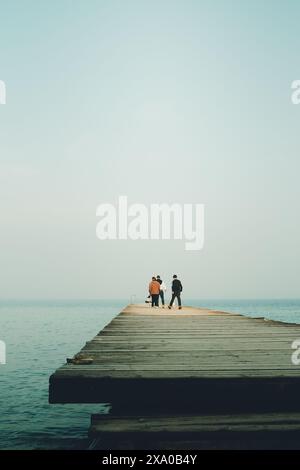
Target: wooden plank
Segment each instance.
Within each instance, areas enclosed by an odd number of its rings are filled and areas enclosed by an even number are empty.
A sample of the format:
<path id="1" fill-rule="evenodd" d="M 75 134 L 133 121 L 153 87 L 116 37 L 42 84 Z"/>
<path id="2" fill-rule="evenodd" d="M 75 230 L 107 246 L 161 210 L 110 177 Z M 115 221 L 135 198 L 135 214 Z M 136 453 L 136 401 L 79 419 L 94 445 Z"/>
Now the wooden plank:
<path id="1" fill-rule="evenodd" d="M 164 351 L 164 354 L 158 356 L 157 351 L 129 351 L 125 354 L 121 351 L 98 351 L 94 350 L 89 353 L 89 357 L 93 358 L 93 364 L 99 363 L 108 364 L 135 364 L 139 363 L 144 364 L 186 364 L 188 367 L 192 363 L 194 367 L 206 364 L 214 366 L 218 364 L 227 367 L 232 364 L 253 364 L 251 366 L 263 364 L 266 366 L 281 365 L 295 367 L 291 362 L 291 354 L 285 350 L 273 350 L 272 352 L 263 350 L 259 351 L 254 350 L 250 351 L 246 351 L 239 350 L 233 351 L 229 350 L 217 351 L 213 350 L 189 351 Z"/>
<path id="2" fill-rule="evenodd" d="M 285 448 L 294 449 L 299 449 L 300 425 L 300 414 L 278 413 L 261 413 L 263 414 L 217 415 L 181 415 L 179 420 L 177 415 L 164 415 L 119 416 L 121 417 L 92 415 L 89 433 L 90 438 L 99 440 L 100 448 L 113 449 L 167 449 L 171 450 L 182 449 L 234 449 L 281 449 Z"/>
<path id="3" fill-rule="evenodd" d="M 130 363 L 105 362 L 96 359 L 93 364 L 94 368 L 86 369 L 82 370 L 81 376 L 90 376 L 94 372 L 107 371 L 107 376 L 109 376 L 109 371 L 131 371 L 129 372 L 138 371 L 141 378 L 145 377 L 160 378 L 171 376 L 171 371 L 176 372 L 180 376 L 179 371 L 183 377 L 189 376 L 191 377 L 201 377 L 201 374 L 205 375 L 205 371 L 213 372 L 216 377 L 220 376 L 219 371 L 221 371 L 222 376 L 225 371 L 235 371 L 237 377 L 240 374 L 247 375 L 247 371 L 254 370 L 254 364 L 245 364 L 241 365 L 237 363 L 232 362 L 224 366 L 221 361 L 213 365 L 209 362 L 203 362 L 202 364 L 190 365 L 188 363 L 176 361 L 169 363 L 163 361 L 158 363 L 139 363 L 138 361 Z M 280 375 L 281 370 L 288 370 L 293 372 L 297 375 L 292 366 L 282 363 L 277 365 L 273 365 L 270 363 L 260 363 L 255 366 L 255 370 L 272 371 L 278 371 L 278 375 Z M 73 370 L 68 367 L 67 371 L 77 377 L 79 369 Z M 66 369 L 61 372 L 65 373 Z"/>
<path id="4" fill-rule="evenodd" d="M 123 352 L 169 352 L 176 353 L 174 352 L 203 351 L 215 351 L 220 345 L 216 344 L 212 345 L 207 343 L 203 343 L 199 344 L 195 343 L 191 344 L 187 343 L 177 346 L 176 341 L 172 344 L 151 343 L 145 344 L 141 343 L 129 344 L 125 342 L 111 343 L 100 343 L 93 342 L 81 349 L 82 352 L 90 353 L 113 352 L 117 351 L 125 353 Z M 244 348 L 242 343 L 235 344 L 231 347 L 229 343 L 222 344 L 222 350 L 236 352 L 241 350 L 244 351 L 286 351 L 291 345 L 275 341 L 264 345 L 264 350 L 260 342 L 251 343 Z"/>
<path id="5" fill-rule="evenodd" d="M 85 379 L 109 379 L 151 379 L 159 380 L 166 379 L 201 379 L 214 378 L 218 379 L 237 378 L 247 378 L 251 379 L 260 378 L 270 378 L 274 379 L 295 378 L 299 379 L 299 370 L 285 368 L 270 368 L 266 369 L 262 368 L 250 369 L 244 368 L 232 369 L 218 369 L 204 368 L 192 370 L 183 368 L 179 368 L 153 367 L 141 369 L 137 367 L 123 367 L 115 366 L 110 367 L 89 366 L 89 370 L 82 366 L 77 366 L 69 365 L 69 367 L 58 369 L 52 378 L 54 387 L 56 379 L 65 379 L 79 378 L 85 381 Z M 99 403 L 102 403 L 102 399 L 99 398 Z M 297 380 L 297 387 L 300 385 Z M 69 385 L 66 381 L 66 387 Z"/>
<path id="6" fill-rule="evenodd" d="M 111 434 L 118 435 L 121 433 L 145 433 L 149 434 L 156 433 L 196 433 L 206 431 L 212 432 L 217 431 L 239 431 L 292 430 L 296 430 L 300 431 L 300 413 L 281 413 L 242 414 L 234 415 L 181 415 L 179 420 L 178 416 L 166 415 L 152 416 L 154 415 L 130 416 L 119 416 L 94 414 L 91 418 L 91 422 L 90 435 L 101 434 Z"/>
<path id="7" fill-rule="evenodd" d="M 131 331 L 140 332 L 156 332 L 161 331 L 166 332 L 173 331 L 177 332 L 182 330 L 185 331 L 189 331 L 189 332 L 194 330 L 198 332 L 205 331 L 212 332 L 212 327 L 215 331 L 224 332 L 224 333 L 228 332 L 229 325 L 219 325 L 215 326 L 198 324 L 199 325 L 187 325 L 183 323 L 182 325 L 170 325 L 166 326 L 162 325 L 155 325 L 149 326 L 145 325 L 139 326 L 135 324 L 131 325 L 121 326 L 112 324 L 104 328 L 101 332 L 101 334 L 110 332 L 119 331 L 126 333 Z M 262 331 L 267 333 L 274 332 L 282 332 L 287 333 L 294 332 L 299 334 L 300 329 L 291 327 L 269 326 L 260 325 L 254 326 L 234 324 L 230 327 L 235 331 L 247 331 L 251 332 Z"/>
<path id="8" fill-rule="evenodd" d="M 139 334 L 140 338 L 146 341 L 161 339 L 185 340 L 187 341 L 190 339 L 201 339 L 201 338 L 214 340 L 215 339 L 219 339 L 226 338 L 234 340 L 236 338 L 243 338 L 251 341 L 251 338 L 247 332 L 229 333 L 226 335 L 220 333 L 216 333 L 212 335 L 208 333 L 202 332 L 202 334 L 193 334 L 185 333 L 181 334 L 174 332 L 175 333 L 164 334 L 159 332 L 156 334 Z M 125 340 L 125 339 L 129 342 L 133 341 L 137 339 L 137 335 L 122 335 L 120 332 L 113 335 L 101 335 L 102 337 L 106 337 L 110 339 L 121 340 Z M 283 340 L 290 340 L 292 344 L 295 339 L 300 339 L 300 335 L 293 334 L 288 335 L 283 333 L 276 334 L 276 338 Z M 262 332 L 261 333 L 257 332 L 253 337 L 254 339 L 259 338 L 263 341 L 268 339 L 272 336 Z M 275 337 L 275 334 L 272 335 Z"/>

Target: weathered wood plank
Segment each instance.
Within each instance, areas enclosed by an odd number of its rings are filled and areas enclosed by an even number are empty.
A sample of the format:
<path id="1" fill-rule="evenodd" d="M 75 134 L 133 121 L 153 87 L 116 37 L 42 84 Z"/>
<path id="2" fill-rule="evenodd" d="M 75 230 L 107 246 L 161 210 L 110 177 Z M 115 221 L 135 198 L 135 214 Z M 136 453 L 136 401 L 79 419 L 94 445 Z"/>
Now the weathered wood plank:
<path id="1" fill-rule="evenodd" d="M 89 378 L 102 380 L 104 378 L 137 379 L 191 379 L 214 378 L 218 379 L 237 378 L 273 378 L 278 379 L 294 377 L 299 379 L 299 370 L 279 367 L 280 368 L 270 368 L 266 369 L 262 368 L 253 369 L 249 368 L 227 369 L 226 368 L 218 369 L 204 368 L 192 370 L 184 368 L 176 368 L 161 366 L 156 368 L 152 367 L 146 367 L 142 369 L 136 366 L 128 367 L 114 366 L 110 367 L 90 366 L 81 366 L 69 365 L 67 368 L 62 367 L 56 371 L 55 379 L 65 379 L 79 378 L 84 381 Z M 297 383 L 297 387 L 300 385 L 300 379 Z M 100 403 L 103 403 L 99 396 Z M 85 367 L 89 367 L 88 371 Z M 66 381 L 66 387 L 68 386 Z"/>
<path id="2" fill-rule="evenodd" d="M 201 342 L 201 344 L 193 343 L 194 344 L 184 343 L 177 347 L 176 341 L 172 344 L 156 343 L 158 342 L 153 343 L 149 342 L 148 344 L 138 343 L 128 345 L 126 342 L 111 343 L 100 343 L 93 342 L 83 348 L 82 351 L 88 353 L 112 352 L 146 352 L 146 351 L 158 353 L 159 352 L 168 352 L 177 353 L 182 352 L 214 351 L 222 346 L 222 351 L 227 351 L 236 352 L 241 350 L 244 351 L 282 351 L 286 352 L 290 346 L 290 343 L 285 344 L 285 343 L 273 341 L 265 344 L 263 350 L 260 342 L 251 343 L 245 347 L 240 343 L 234 344 L 232 348 L 229 343 L 217 344 L 213 345 Z"/>
<path id="3" fill-rule="evenodd" d="M 294 415 L 284 413 L 240 415 L 236 416 L 210 415 L 206 416 L 200 415 L 181 415 L 179 420 L 178 416 L 154 415 L 143 415 L 138 417 L 130 416 L 124 416 L 120 417 L 92 415 L 89 436 L 94 439 L 100 438 L 101 448 L 118 449 L 178 449 L 259 449 L 299 449 L 300 425 L 300 417 L 298 413 Z"/>
<path id="4" fill-rule="evenodd" d="M 98 374 L 102 371 L 106 371 L 106 376 L 109 376 L 109 372 L 120 371 L 139 372 L 140 377 L 149 377 L 160 379 L 166 376 L 187 377 L 198 377 L 205 376 L 205 371 L 216 377 L 223 376 L 225 371 L 235 372 L 235 377 L 247 375 L 247 371 L 254 371 L 253 364 L 245 364 L 241 366 L 233 362 L 225 366 L 220 362 L 213 365 L 208 362 L 197 365 L 192 365 L 182 362 L 175 362 L 169 363 L 165 362 L 155 363 L 143 363 L 134 362 L 125 364 L 110 362 L 106 363 L 96 359 L 92 368 L 83 370 L 78 367 L 74 370 L 69 368 L 61 371 L 63 374 L 68 373 L 75 377 L 79 375 L 83 377 L 88 377 L 93 375 L 91 373 Z M 285 364 L 274 365 L 261 363 L 257 365 L 255 369 L 257 372 L 265 370 L 266 376 L 272 372 L 274 376 L 281 375 L 281 371 L 289 371 L 297 376 L 298 374 L 294 371 L 293 367 Z"/>
<path id="5" fill-rule="evenodd" d="M 158 356 L 157 352 L 143 351 L 124 352 L 114 351 L 107 352 L 94 350 L 89 353 L 89 357 L 93 358 L 93 365 L 98 364 L 108 364 L 133 365 L 137 364 L 146 365 L 185 365 L 188 370 L 193 370 L 197 367 L 207 366 L 214 368 L 221 366 L 230 367 L 243 366 L 247 367 L 264 366 L 264 368 L 273 367 L 287 367 L 292 368 L 296 367 L 291 363 L 291 354 L 285 350 L 261 351 L 254 350 L 245 352 L 240 350 L 232 351 L 227 350 L 219 351 L 210 350 L 194 351 L 182 351 L 178 353 L 177 351 L 166 351 L 162 354 Z"/>
<path id="6" fill-rule="evenodd" d="M 179 420 L 178 416 L 166 415 L 152 416 L 154 415 L 134 416 L 119 416 L 92 414 L 90 433 L 91 435 L 102 433 L 112 434 L 127 433 L 158 433 L 162 432 L 171 433 L 195 433 L 205 431 L 229 431 L 233 430 L 238 431 L 253 431 L 270 429 L 279 430 L 300 430 L 300 413 L 273 413 L 226 415 L 181 415 Z"/>

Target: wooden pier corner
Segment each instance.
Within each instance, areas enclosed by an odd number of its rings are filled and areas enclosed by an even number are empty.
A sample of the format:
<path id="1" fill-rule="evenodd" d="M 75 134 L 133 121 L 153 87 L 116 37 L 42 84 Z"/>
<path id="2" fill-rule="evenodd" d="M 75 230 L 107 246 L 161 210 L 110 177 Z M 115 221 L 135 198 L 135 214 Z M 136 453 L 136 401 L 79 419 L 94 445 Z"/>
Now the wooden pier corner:
<path id="1" fill-rule="evenodd" d="M 93 415 L 90 431 L 91 439 L 101 437 L 102 446 L 113 449 L 132 448 L 260 448 L 265 445 L 269 448 L 290 445 L 294 448 L 300 437 L 300 367 L 293 364 L 291 358 L 293 341 L 300 338 L 300 325 L 283 323 L 201 308 L 185 307 L 181 310 L 155 309 L 143 304 L 128 306 L 118 315 L 94 338 L 86 343 L 76 360 L 61 366 L 50 378 L 49 403 L 109 403 L 112 411 L 107 415 Z"/>

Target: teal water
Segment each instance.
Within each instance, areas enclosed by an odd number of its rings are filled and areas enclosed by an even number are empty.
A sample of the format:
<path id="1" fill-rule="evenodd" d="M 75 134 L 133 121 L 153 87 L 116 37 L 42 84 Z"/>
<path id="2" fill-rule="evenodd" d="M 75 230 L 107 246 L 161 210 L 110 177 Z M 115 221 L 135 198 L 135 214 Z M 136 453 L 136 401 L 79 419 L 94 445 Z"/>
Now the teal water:
<path id="1" fill-rule="evenodd" d="M 50 374 L 69 357 L 77 353 L 85 343 L 99 332 L 128 302 L 124 300 L 118 301 L 62 301 L 58 302 L 34 301 L 19 302 L 14 301 L 0 302 L 0 340 L 5 341 L 7 349 L 7 365 L 0 365 L 0 449 L 62 449 L 83 448 L 87 446 L 87 433 L 91 413 L 108 411 L 106 405 L 48 405 L 48 382 Z M 241 313 L 251 316 L 259 316 L 282 321 L 300 323 L 300 300 L 188 300 L 185 304 Z"/>
<path id="2" fill-rule="evenodd" d="M 187 304 L 194 306 L 200 306 L 212 309 L 221 310 L 230 312 L 243 314 L 250 317 L 260 317 L 273 320 L 285 322 L 298 323 L 300 324 L 300 299 L 276 299 L 244 300 L 246 299 L 238 300 L 199 300 L 189 300 Z"/>
<path id="3" fill-rule="evenodd" d="M 0 302 L 0 339 L 5 341 L 7 350 L 6 365 L 0 365 L 0 449 L 69 449 L 86 446 L 86 438 L 91 413 L 105 412 L 106 407 L 99 405 L 48 405 L 48 386 L 49 376 L 65 361 L 66 357 L 71 357 L 78 352 L 87 340 L 95 336 L 129 301 L 109 302 L 100 301 L 66 302 L 12 302 Z"/>

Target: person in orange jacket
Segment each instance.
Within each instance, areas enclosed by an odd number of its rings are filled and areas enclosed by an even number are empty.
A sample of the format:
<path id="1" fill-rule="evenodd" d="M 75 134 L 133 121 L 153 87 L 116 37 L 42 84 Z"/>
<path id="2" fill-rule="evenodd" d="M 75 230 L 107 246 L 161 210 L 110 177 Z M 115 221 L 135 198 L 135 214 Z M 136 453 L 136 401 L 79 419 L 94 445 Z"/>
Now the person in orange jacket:
<path id="1" fill-rule="evenodd" d="M 152 280 L 149 285 L 149 292 L 151 296 L 152 300 L 152 305 L 150 306 L 154 307 L 154 306 L 158 308 L 159 304 L 158 305 L 159 300 L 160 288 L 160 284 L 156 279 L 155 277 L 152 277 Z"/>

